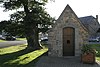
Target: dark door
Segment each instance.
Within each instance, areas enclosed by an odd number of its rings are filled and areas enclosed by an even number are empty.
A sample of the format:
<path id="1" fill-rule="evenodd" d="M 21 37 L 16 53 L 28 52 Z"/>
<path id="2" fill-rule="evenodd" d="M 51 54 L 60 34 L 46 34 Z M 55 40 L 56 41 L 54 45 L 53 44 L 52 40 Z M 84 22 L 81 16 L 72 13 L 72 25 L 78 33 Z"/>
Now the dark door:
<path id="1" fill-rule="evenodd" d="M 74 43 L 75 37 L 74 33 L 75 35 L 74 28 L 68 27 L 69 28 L 64 28 L 63 31 L 63 56 L 74 56 L 74 45 L 75 47 Z"/>

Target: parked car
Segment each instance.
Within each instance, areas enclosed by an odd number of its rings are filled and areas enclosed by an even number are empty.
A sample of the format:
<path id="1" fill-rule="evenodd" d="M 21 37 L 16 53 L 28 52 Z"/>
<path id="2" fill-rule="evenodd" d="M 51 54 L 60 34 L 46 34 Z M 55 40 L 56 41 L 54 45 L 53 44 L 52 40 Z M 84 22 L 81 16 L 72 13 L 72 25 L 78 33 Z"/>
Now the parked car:
<path id="1" fill-rule="evenodd" d="M 100 42 L 100 37 L 98 37 L 97 38 Z"/>
<path id="2" fill-rule="evenodd" d="M 40 39 L 42 40 L 40 41 L 48 41 L 48 37 L 44 37 Z"/>
<path id="3" fill-rule="evenodd" d="M 7 36 L 6 35 L 5 40 L 16 40 L 16 37 L 12 36 Z"/>
<path id="4" fill-rule="evenodd" d="M 4 38 L 1 34 L 0 36 L 0 39 L 5 40 L 5 36 Z"/>
<path id="5" fill-rule="evenodd" d="M 0 39 L 5 40 L 5 37 L 0 37 Z"/>
<path id="6" fill-rule="evenodd" d="M 41 44 L 48 44 L 48 37 L 45 37 L 41 38 L 41 42 L 40 40 Z"/>
<path id="7" fill-rule="evenodd" d="M 99 42 L 99 39 L 97 38 L 91 38 L 90 37 L 89 42 Z"/>

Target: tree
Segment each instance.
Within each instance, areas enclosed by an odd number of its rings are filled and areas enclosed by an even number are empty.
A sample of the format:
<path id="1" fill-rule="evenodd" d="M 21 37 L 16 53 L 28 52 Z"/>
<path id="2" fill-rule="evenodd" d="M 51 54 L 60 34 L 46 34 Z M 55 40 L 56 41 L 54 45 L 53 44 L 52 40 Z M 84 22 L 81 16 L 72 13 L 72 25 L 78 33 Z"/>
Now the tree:
<path id="1" fill-rule="evenodd" d="M 41 48 L 38 41 L 38 34 L 39 30 L 38 26 L 40 26 L 42 28 L 41 31 L 45 26 L 45 28 L 49 28 L 48 27 L 53 21 L 49 14 L 48 15 L 43 6 L 46 4 L 47 0 L 17 0 L 15 1 L 7 2 L 3 3 L 3 5 L 5 9 L 5 11 L 12 10 L 20 8 L 24 8 L 24 11 L 15 13 L 16 14 L 11 15 L 11 21 L 10 19 L 11 24 L 7 25 L 9 28 L 11 27 L 15 27 L 20 26 L 20 27 L 19 29 L 23 31 L 21 32 L 25 32 L 22 34 L 24 34 L 27 40 L 28 45 L 27 48 L 34 50 L 39 49 Z M 14 28 L 10 28 L 12 29 L 14 29 Z"/>
<path id="2" fill-rule="evenodd" d="M 7 21 L 1 21 L 0 24 L 0 31 L 1 33 L 4 28 L 5 28 L 6 24 Z"/>

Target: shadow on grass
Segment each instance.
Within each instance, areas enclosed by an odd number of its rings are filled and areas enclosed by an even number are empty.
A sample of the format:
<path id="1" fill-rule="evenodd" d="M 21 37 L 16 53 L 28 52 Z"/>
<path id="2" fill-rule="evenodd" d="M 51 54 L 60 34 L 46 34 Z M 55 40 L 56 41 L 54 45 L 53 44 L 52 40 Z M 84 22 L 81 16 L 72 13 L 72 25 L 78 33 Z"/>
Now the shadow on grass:
<path id="1" fill-rule="evenodd" d="M 26 49 L 23 50 L 17 52 L 11 53 L 10 53 L 2 55 L 0 55 L 0 67 L 28 67 L 32 66 L 33 67 L 32 65 L 34 65 L 39 58 L 39 57 L 35 59 L 31 62 L 27 64 L 19 64 L 19 61 L 18 61 L 15 63 L 11 63 L 11 64 L 6 62 L 17 59 L 18 57 L 28 53 L 32 52 L 34 51 L 29 51 Z M 23 61 L 25 59 L 24 57 Z M 40 55 L 40 57 L 41 57 L 41 56 Z M 26 56 L 26 58 L 27 58 L 27 57 Z"/>
<path id="2" fill-rule="evenodd" d="M 24 66 L 26 67 L 35 67 L 35 65 L 42 56 L 47 56 L 48 55 L 48 51 L 46 52 L 32 61 L 29 63 Z"/>

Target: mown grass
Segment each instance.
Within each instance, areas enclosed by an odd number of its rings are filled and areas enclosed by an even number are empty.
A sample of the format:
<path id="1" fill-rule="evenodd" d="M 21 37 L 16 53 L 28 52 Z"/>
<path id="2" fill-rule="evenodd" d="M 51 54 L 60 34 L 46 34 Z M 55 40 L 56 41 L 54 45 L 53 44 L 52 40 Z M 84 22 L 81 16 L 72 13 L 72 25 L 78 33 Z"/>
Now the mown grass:
<path id="1" fill-rule="evenodd" d="M 43 49 L 34 51 L 30 51 L 25 49 L 27 45 L 17 45 L 19 46 L 14 46 L 0 49 L 0 67 L 34 67 L 35 64 L 41 55 L 48 51 L 48 50 L 45 46 Z"/>
<path id="2" fill-rule="evenodd" d="M 26 38 L 16 38 L 16 40 L 26 40 Z"/>
<path id="3" fill-rule="evenodd" d="M 1 40 L 0 38 L 0 42 L 5 42 L 5 40 Z"/>
<path id="4" fill-rule="evenodd" d="M 94 49 L 96 50 L 96 60 L 100 61 L 100 44 L 91 44 L 90 46 Z"/>

